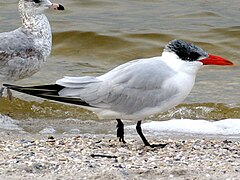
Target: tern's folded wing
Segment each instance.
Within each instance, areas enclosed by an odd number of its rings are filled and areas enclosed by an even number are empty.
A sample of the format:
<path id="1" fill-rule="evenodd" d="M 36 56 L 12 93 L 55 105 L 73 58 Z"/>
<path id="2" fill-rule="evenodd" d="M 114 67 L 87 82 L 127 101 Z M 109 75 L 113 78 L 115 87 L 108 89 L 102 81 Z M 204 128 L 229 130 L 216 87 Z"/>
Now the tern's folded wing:
<path id="1" fill-rule="evenodd" d="M 72 97 L 79 98 L 86 102 L 92 106 L 104 109 L 107 109 L 128 114 L 132 114 L 145 108 L 159 106 L 165 101 L 172 97 L 178 93 L 178 89 L 174 88 L 169 89 L 167 85 L 166 87 L 164 83 L 176 73 L 165 64 L 151 59 L 149 60 L 144 60 L 136 61 L 122 65 L 111 71 L 102 76 L 96 77 L 81 77 L 77 78 L 71 77 L 67 77 L 57 81 L 57 84 L 61 85 L 65 87 L 59 93 L 60 96 L 68 97 Z"/>

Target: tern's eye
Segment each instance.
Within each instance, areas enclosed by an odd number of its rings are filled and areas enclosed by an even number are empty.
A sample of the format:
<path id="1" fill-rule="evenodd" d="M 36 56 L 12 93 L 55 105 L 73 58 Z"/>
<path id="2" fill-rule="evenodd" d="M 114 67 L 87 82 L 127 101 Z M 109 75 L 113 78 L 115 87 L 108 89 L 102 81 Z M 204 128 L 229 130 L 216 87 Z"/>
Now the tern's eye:
<path id="1" fill-rule="evenodd" d="M 40 3 L 42 1 L 40 0 L 32 0 L 36 3 Z"/>

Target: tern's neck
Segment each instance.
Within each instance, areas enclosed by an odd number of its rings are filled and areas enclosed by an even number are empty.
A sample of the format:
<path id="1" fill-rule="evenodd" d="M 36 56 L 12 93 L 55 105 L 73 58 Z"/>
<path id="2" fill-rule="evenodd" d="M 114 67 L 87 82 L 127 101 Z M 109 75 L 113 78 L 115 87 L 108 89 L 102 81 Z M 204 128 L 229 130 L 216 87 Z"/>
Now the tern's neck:
<path id="1" fill-rule="evenodd" d="M 191 75 L 196 75 L 198 70 L 202 67 L 202 63 L 200 62 L 191 62 L 185 61 L 180 59 L 176 54 L 168 52 L 164 52 L 162 53 L 163 61 L 169 66 L 177 72 L 182 73 L 180 72 L 185 73 Z"/>
<path id="2" fill-rule="evenodd" d="M 51 28 L 49 22 L 47 18 L 44 14 L 32 15 L 25 14 L 21 14 L 22 25 L 21 30 L 29 36 L 35 37 L 34 38 L 36 47 L 42 47 L 44 50 L 43 54 L 45 55 L 43 56 L 49 56 L 51 51 L 52 43 L 52 37 Z"/>

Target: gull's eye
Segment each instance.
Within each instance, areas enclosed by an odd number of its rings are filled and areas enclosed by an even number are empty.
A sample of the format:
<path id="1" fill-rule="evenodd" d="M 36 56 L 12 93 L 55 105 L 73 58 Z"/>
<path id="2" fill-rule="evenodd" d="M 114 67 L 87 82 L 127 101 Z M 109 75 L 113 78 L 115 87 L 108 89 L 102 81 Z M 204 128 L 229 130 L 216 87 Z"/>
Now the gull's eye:
<path id="1" fill-rule="evenodd" d="M 40 0 L 32 0 L 36 3 L 40 3 L 42 1 Z"/>

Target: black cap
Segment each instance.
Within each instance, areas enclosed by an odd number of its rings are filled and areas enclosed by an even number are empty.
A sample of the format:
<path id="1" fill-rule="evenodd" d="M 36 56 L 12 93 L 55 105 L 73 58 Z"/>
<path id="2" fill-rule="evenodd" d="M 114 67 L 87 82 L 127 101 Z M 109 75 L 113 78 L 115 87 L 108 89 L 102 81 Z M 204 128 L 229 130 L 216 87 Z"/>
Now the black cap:
<path id="1" fill-rule="evenodd" d="M 59 6 L 57 9 L 58 10 L 64 10 L 65 9 L 64 6 L 63 7 L 60 3 Z"/>

